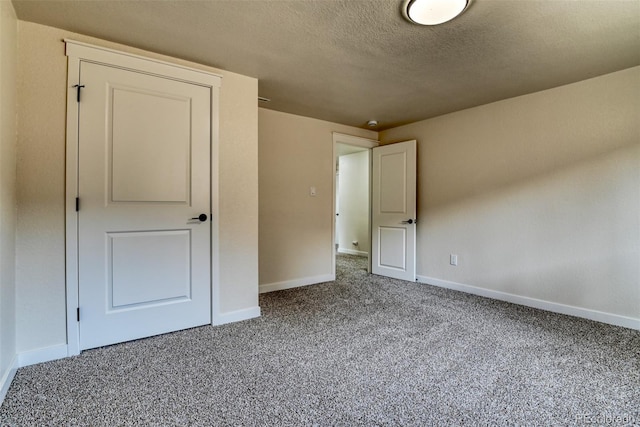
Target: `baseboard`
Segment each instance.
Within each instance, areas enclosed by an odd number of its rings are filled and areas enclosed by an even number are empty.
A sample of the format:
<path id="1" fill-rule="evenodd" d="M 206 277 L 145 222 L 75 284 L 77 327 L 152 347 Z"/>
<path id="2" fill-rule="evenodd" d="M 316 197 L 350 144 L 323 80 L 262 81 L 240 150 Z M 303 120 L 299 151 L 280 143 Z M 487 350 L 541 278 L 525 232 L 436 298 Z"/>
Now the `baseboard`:
<path id="1" fill-rule="evenodd" d="M 225 324 L 237 322 L 254 318 L 261 316 L 261 310 L 259 306 L 238 310 L 226 313 L 219 314 L 214 317 L 213 325 L 217 326 Z"/>
<path id="2" fill-rule="evenodd" d="M 361 256 L 368 256 L 368 252 L 364 251 L 355 250 L 342 248 L 338 248 L 338 253 L 342 253 L 347 254 Z"/>
<path id="3" fill-rule="evenodd" d="M 68 356 L 68 349 L 67 344 L 59 344 L 61 345 L 52 346 L 19 353 L 18 356 L 18 367 L 23 367 L 35 364 L 64 358 Z"/>
<path id="4" fill-rule="evenodd" d="M 335 275 L 328 274 L 326 275 L 322 275 L 309 277 L 305 277 L 291 280 L 260 285 L 259 290 L 260 293 L 264 293 L 276 291 L 311 285 L 326 282 L 335 281 Z"/>
<path id="5" fill-rule="evenodd" d="M 423 276 L 417 276 L 418 282 L 431 285 L 463 292 L 494 299 L 553 312 L 587 319 L 622 327 L 638 330 L 640 330 L 640 319 L 639 319 L 588 309 L 512 294 L 444 280 Z"/>
<path id="6" fill-rule="evenodd" d="M 15 354 L 8 367 L 7 371 L 4 374 L 0 379 L 0 405 L 1 405 L 9 389 L 17 370 L 18 366 L 18 358 Z"/>

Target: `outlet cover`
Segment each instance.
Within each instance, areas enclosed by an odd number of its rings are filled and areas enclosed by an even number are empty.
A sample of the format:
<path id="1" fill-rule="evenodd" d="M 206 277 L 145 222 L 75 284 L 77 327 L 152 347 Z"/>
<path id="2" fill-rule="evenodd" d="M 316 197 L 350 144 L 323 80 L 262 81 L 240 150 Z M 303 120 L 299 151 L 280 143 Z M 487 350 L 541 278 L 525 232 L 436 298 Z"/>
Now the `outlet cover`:
<path id="1" fill-rule="evenodd" d="M 455 266 L 459 265 L 458 264 L 458 256 L 455 254 L 451 254 L 450 257 L 450 265 Z"/>

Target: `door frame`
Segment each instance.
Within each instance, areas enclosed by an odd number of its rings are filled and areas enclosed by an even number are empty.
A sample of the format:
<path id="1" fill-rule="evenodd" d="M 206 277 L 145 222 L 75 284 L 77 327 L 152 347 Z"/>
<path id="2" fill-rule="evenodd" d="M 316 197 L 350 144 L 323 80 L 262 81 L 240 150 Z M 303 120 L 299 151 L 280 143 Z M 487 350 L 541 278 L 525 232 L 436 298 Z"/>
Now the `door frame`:
<path id="1" fill-rule="evenodd" d="M 332 175 L 333 179 L 332 200 L 332 246 L 331 274 L 334 281 L 336 276 L 336 255 L 337 255 L 335 234 L 336 232 L 336 175 L 337 173 L 336 164 L 338 157 L 337 144 L 345 144 L 364 148 L 368 149 L 370 153 L 369 158 L 369 220 L 368 235 L 369 233 L 368 267 L 369 273 L 371 269 L 371 194 L 372 162 L 371 149 L 380 145 L 379 141 L 371 139 L 350 135 L 344 134 L 337 132 L 332 132 L 333 144 L 333 170 Z"/>
<path id="2" fill-rule="evenodd" d="M 66 158 L 65 219 L 66 309 L 67 343 L 67 356 L 80 355 L 80 338 L 77 311 L 79 306 L 78 249 L 78 214 L 76 210 L 76 199 L 78 195 L 78 145 L 79 109 L 75 85 L 79 84 L 80 66 L 82 62 L 90 62 L 180 81 L 209 88 L 211 96 L 211 127 L 210 131 L 211 145 L 211 230 L 211 324 L 216 324 L 220 311 L 218 305 L 219 297 L 219 215 L 218 179 L 219 173 L 218 159 L 219 147 L 219 135 L 218 102 L 222 76 L 205 71 L 72 40 L 64 39 L 65 53 L 68 58 L 67 85 Z"/>

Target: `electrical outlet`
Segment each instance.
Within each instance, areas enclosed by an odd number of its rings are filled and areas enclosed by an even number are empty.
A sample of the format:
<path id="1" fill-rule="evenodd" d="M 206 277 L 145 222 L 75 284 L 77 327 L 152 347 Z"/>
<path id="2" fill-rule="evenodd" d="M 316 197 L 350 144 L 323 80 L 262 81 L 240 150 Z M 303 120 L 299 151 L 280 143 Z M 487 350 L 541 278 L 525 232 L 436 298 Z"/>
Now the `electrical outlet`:
<path id="1" fill-rule="evenodd" d="M 450 265 L 455 266 L 459 265 L 458 264 L 458 255 L 454 254 L 451 254 L 450 257 Z"/>
<path id="2" fill-rule="evenodd" d="M 311 186 L 309 192 L 310 196 L 314 197 L 315 195 L 316 197 L 317 191 L 315 186 Z"/>

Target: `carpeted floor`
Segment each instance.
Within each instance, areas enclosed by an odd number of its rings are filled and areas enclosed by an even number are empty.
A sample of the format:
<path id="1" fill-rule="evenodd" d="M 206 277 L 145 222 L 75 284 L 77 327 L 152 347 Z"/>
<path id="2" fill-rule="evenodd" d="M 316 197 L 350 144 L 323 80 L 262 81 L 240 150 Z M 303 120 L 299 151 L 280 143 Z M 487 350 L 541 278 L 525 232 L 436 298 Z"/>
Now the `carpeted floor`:
<path id="1" fill-rule="evenodd" d="M 0 411 L 0 426 L 105 426 L 128 425 L 198 426 L 403 425 L 640 425 L 640 332 L 537 310 L 429 286 L 366 275 L 366 258 L 339 256 L 337 282 L 261 295 L 262 318 L 218 327 L 207 326 L 83 352 L 80 356 L 19 369 Z"/>

